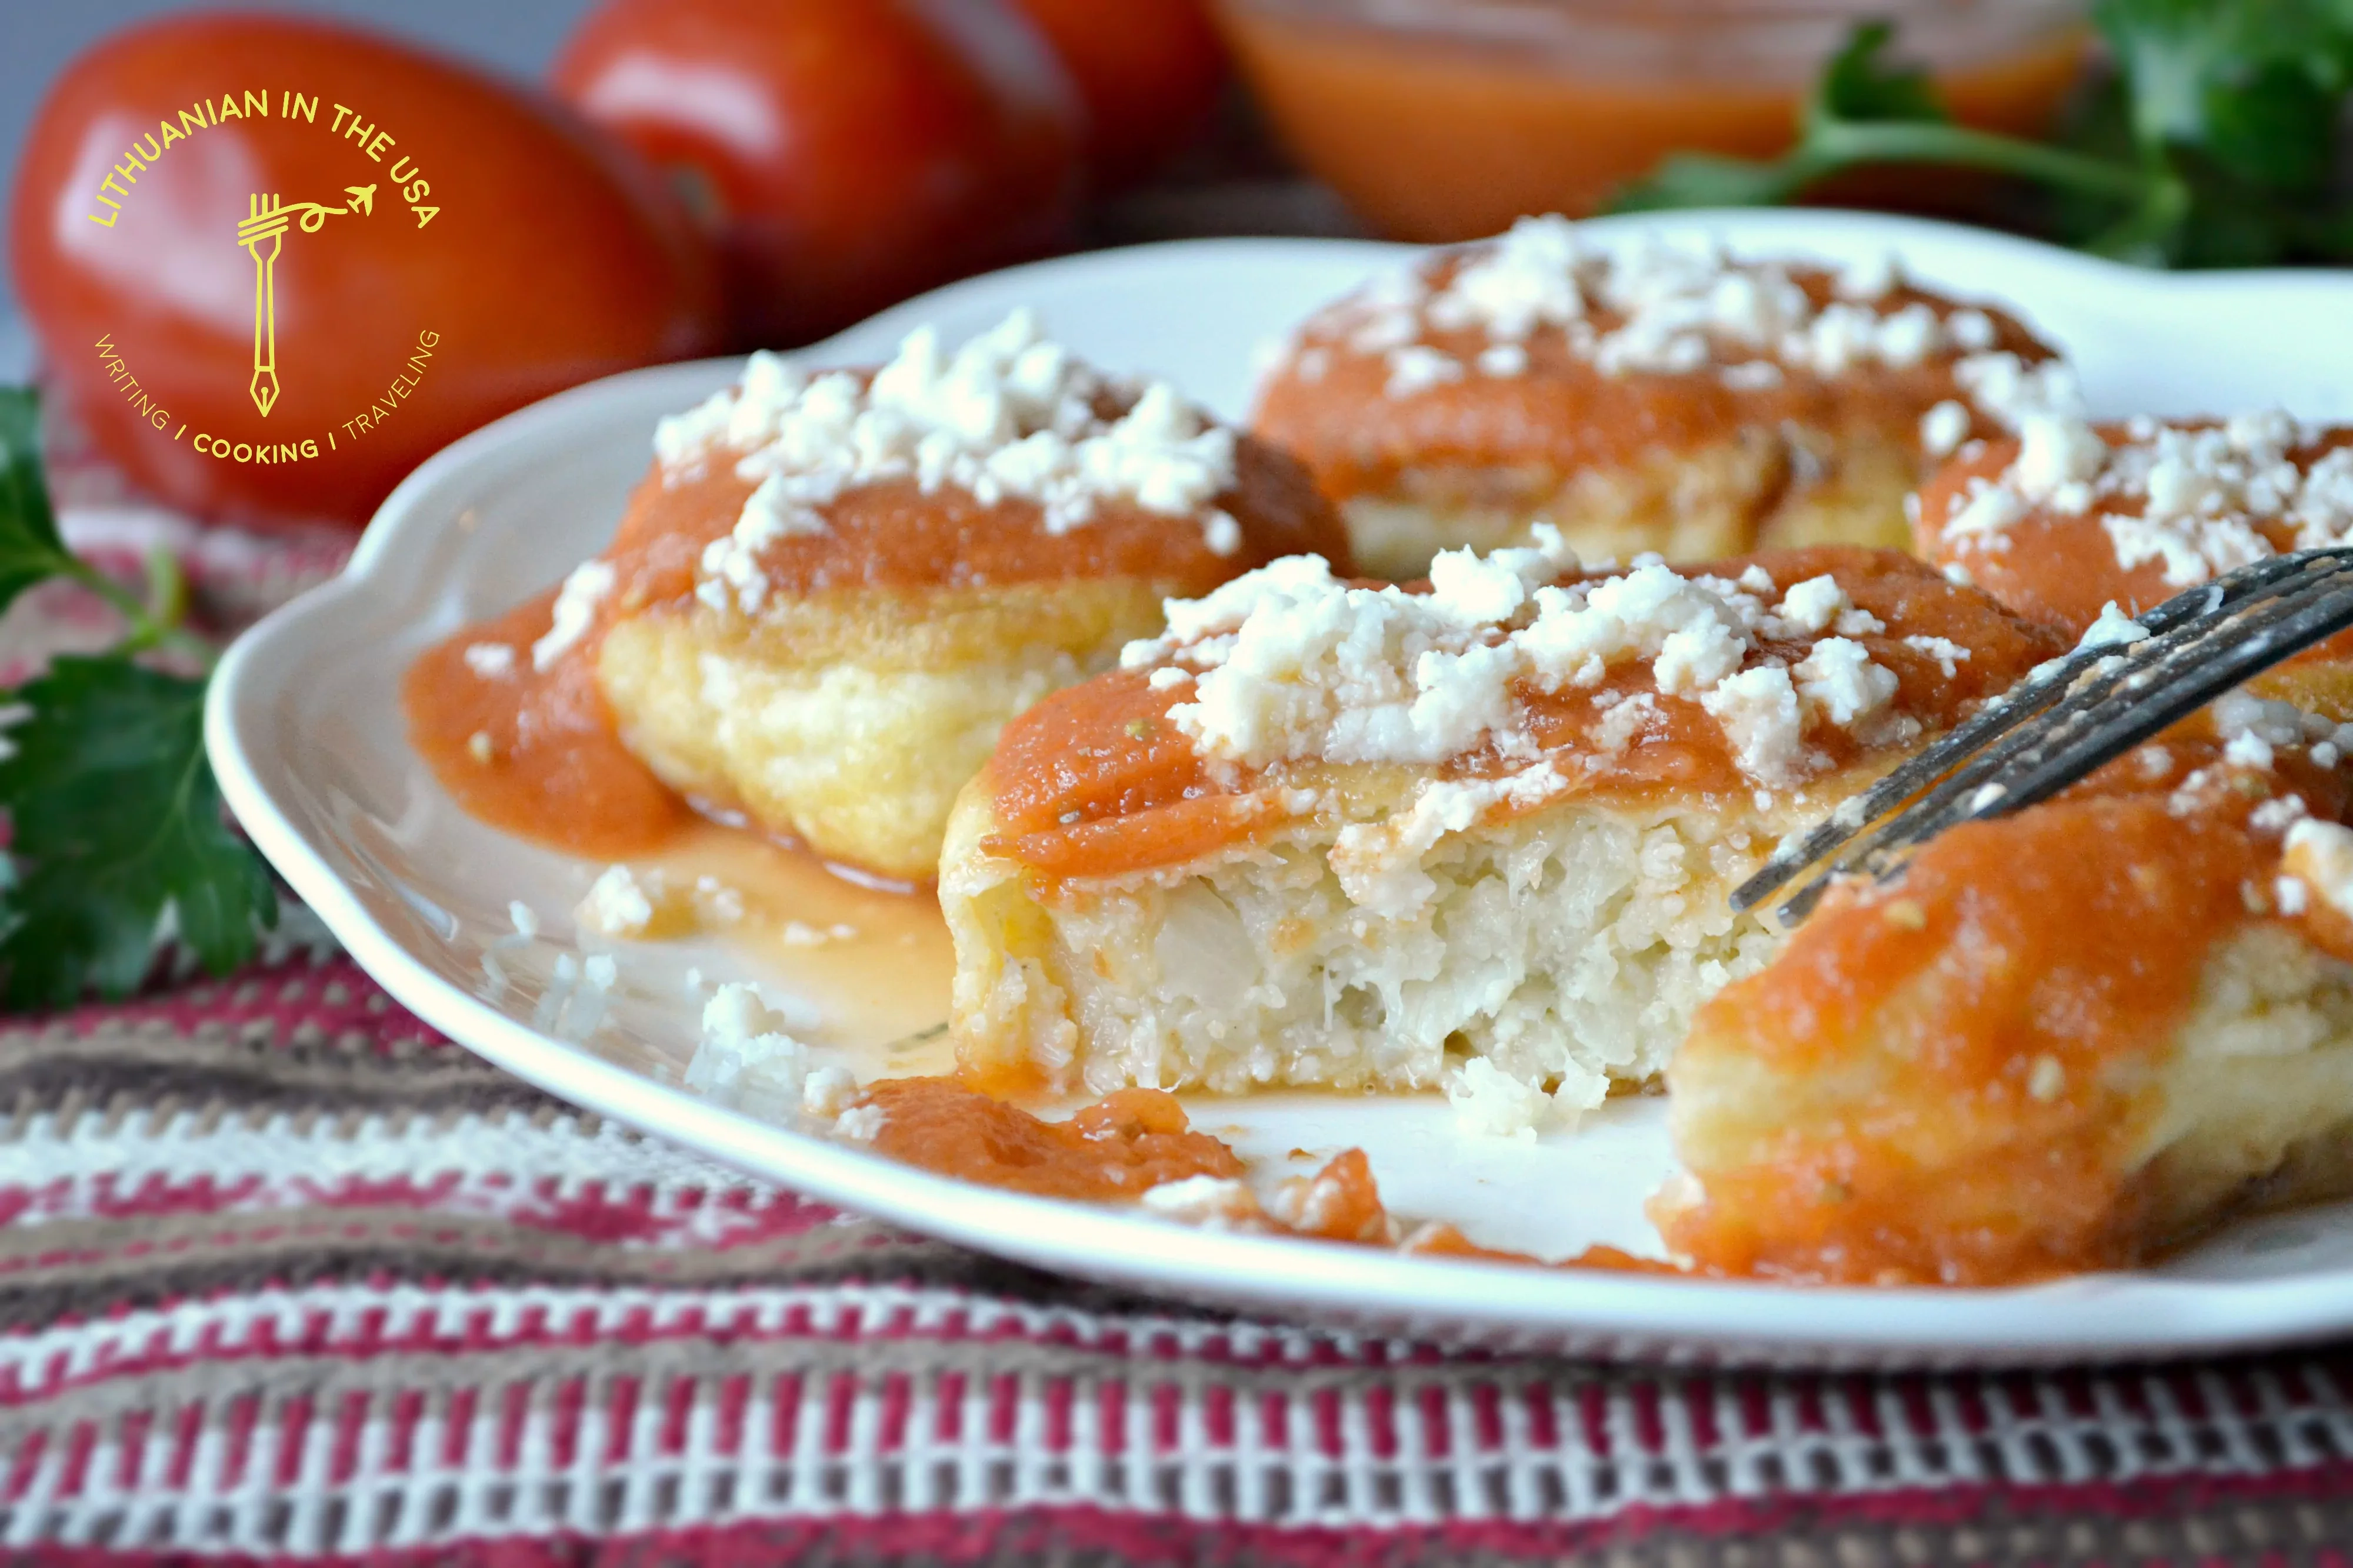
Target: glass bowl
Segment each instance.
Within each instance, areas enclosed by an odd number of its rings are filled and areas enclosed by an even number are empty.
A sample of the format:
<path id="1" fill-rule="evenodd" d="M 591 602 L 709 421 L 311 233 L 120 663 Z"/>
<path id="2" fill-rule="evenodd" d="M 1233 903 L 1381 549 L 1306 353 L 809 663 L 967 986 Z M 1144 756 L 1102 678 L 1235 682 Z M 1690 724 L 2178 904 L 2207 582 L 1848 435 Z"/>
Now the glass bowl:
<path id="1" fill-rule="evenodd" d="M 1689 150 L 1770 158 L 1789 144 L 1804 94 L 1855 23 L 1881 17 L 1895 24 L 1894 57 L 1930 68 L 1947 107 L 1963 122 L 2021 135 L 2045 132 L 2081 72 L 2088 38 L 2082 0 L 1218 0 L 1222 24 L 1245 75 L 1292 156 L 1335 188 L 1366 223 L 1392 237 L 1445 243 L 1494 233 L 1525 212 L 1589 213 L 1669 153 Z M 1935 183 L 1936 175 L 1915 171 L 1906 184 Z"/>

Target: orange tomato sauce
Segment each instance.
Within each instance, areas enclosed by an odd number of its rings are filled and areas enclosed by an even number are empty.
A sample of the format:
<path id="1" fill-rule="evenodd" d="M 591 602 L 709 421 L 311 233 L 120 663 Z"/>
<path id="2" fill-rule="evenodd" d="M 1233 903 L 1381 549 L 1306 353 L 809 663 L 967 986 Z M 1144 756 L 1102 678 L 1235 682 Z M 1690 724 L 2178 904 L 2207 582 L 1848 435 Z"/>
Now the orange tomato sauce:
<path id="1" fill-rule="evenodd" d="M 1916 449 L 1918 421 L 1931 406 L 1957 395 L 1949 354 L 1902 369 L 1865 363 L 1829 377 L 1788 366 L 1775 385 L 1727 387 L 1713 365 L 1694 374 L 1607 374 L 1576 352 L 1562 332 L 1534 333 L 1525 343 L 1528 369 L 1513 376 L 1477 375 L 1392 398 L 1387 356 L 1314 338 L 1306 346 L 1328 356 L 1320 376 L 1300 375 L 1293 359 L 1268 378 L 1252 417 L 1253 430 L 1300 455 L 1326 495 L 1337 500 L 1391 491 L 1409 471 L 1459 466 L 1535 469 L 1550 476 L 1627 464 L 1653 452 L 1691 452 L 1730 440 L 1742 429 L 1791 423 L 1846 438 L 1868 433 L 1907 450 Z M 2035 363 L 2052 353 L 2007 313 L 1987 309 L 1997 331 L 1996 347 Z M 1460 363 L 1472 362 L 1490 342 L 1479 329 L 1425 330 L 1421 340 Z M 1820 306 L 1833 298 L 1834 279 L 1820 268 L 1799 268 L 1790 275 Z M 1900 288 L 1882 302 L 1887 311 L 1915 300 L 1949 314 L 1953 300 Z M 1432 288 L 1442 288 L 1464 261 L 1451 257 L 1431 270 Z M 1597 306 L 1590 323 L 1605 333 L 1620 323 L 1619 313 Z"/>
<path id="2" fill-rule="evenodd" d="M 1190 689 L 1153 690 L 1147 669 L 1113 673 L 1050 696 L 1008 726 L 988 768 L 999 828 L 987 847 L 1056 879 L 1112 875 L 1195 859 L 1284 819 L 1271 796 L 1292 771 L 1213 773 L 1166 714 Z M 1881 617 L 1886 631 L 1858 638 L 1899 680 L 1896 707 L 1933 729 L 1948 726 L 1973 704 L 2005 689 L 2034 665 L 2064 650 L 2066 641 L 1897 552 L 1828 546 L 1761 554 L 1691 569 L 1736 576 L 1751 562 L 1766 566 L 1782 588 L 1827 572 L 1835 575 L 1856 605 Z M 1657 695 L 1646 670 L 1628 670 L 1593 689 L 1520 690 L 1533 731 L 1579 791 L 1641 795 L 1665 789 L 1728 793 L 1751 788 L 1732 761 L 1719 726 L 1692 700 Z M 1603 752 L 1589 741 L 1607 697 L 1639 690 L 1656 695 L 1664 730 L 1620 752 Z M 1864 759 L 1848 732 L 1824 727 L 1808 739 L 1841 767 Z M 1934 657 L 1903 641 L 1912 636 L 1945 638 L 1971 652 L 1947 679 Z M 1455 771 L 1475 774 L 1501 767 L 1493 755 L 1461 758 Z"/>
<path id="3" fill-rule="evenodd" d="M 871 1147 L 886 1156 L 947 1176 L 1038 1195 L 1096 1202 L 1134 1201 L 1155 1186 L 1195 1177 L 1240 1178 L 1246 1168 L 1229 1145 L 1210 1135 L 1192 1131 L 1181 1104 L 1164 1090 L 1122 1089 L 1060 1121 L 1050 1121 L 947 1077 L 879 1079 L 860 1091 L 858 1102 L 884 1112 Z M 1285 1219 L 1251 1208 L 1246 1221 L 1251 1229 L 1353 1245 L 1389 1247 L 1412 1254 L 1548 1267 L 1532 1255 L 1479 1247 L 1451 1225 L 1425 1225 L 1395 1242 L 1399 1228 L 1383 1204 L 1366 1155 L 1354 1148 L 1339 1152 L 1314 1175 L 1292 1181 Z M 1596 1246 L 1556 1266 L 1676 1273 L 1672 1265 Z"/>
<path id="4" fill-rule="evenodd" d="M 881 1079 L 865 1089 L 860 1100 L 886 1113 L 873 1145 L 879 1152 L 935 1173 L 1039 1195 L 1103 1201 L 1135 1197 L 1154 1186 L 1196 1176 L 1237 1177 L 1244 1167 L 1230 1148 L 1212 1136 L 1190 1131 L 1186 1114 L 1174 1097 L 1156 1089 L 1134 1089 L 1117 1091 L 1062 1121 L 1049 1121 L 944 1077 Z"/>
<path id="5" fill-rule="evenodd" d="M 1688 48 L 1649 69 L 1576 58 L 1561 46 L 1504 38 L 1490 43 L 1282 16 L 1264 0 L 1224 0 L 1223 14 L 1241 66 L 1290 149 L 1385 236 L 1420 242 L 1455 242 L 1497 232 L 1521 214 L 1557 211 L 1578 216 L 1598 209 L 1616 189 L 1675 152 L 1699 150 L 1755 158 L 1775 157 L 1793 142 L 1805 82 L 1693 68 Z M 2085 42 L 2082 29 L 2065 26 L 1999 55 L 1937 71 L 1935 84 L 1953 116 L 1968 125 L 2030 136 L 2042 134 L 2080 72 Z M 1897 192 L 1913 197 L 1950 179 L 1934 171 L 1905 170 Z M 1693 18 L 1687 44 L 1704 45 L 1703 28 L 1745 24 Z"/>
<path id="6" fill-rule="evenodd" d="M 1672 1249 L 1709 1273 L 1844 1283 L 2001 1284 L 2127 1263 L 2166 1239 L 2145 1233 L 2134 1162 L 2159 1109 L 2164 1057 L 2214 946 L 2257 921 L 2285 920 L 2268 901 L 2281 841 L 2248 820 L 2276 786 L 2267 775 L 2221 764 L 2218 746 L 2175 732 L 2154 753 L 2132 752 L 2055 800 L 2011 817 L 1954 827 L 1926 847 L 1894 883 L 1835 890 L 1766 970 L 1727 987 L 1704 1007 L 1669 1076 L 1678 1151 L 1704 1192 L 1696 1204 L 1662 1203 L 1656 1215 Z M 2323 816 L 2343 812 L 2346 782 L 2284 751 L 2278 771 Z M 2192 811 L 2168 809 L 2168 796 L 2198 768 L 2210 771 Z M 2306 919 L 2304 933 L 2328 947 L 2343 935 Z"/>
<path id="7" fill-rule="evenodd" d="M 543 673 L 533 669 L 531 644 L 548 630 L 551 590 L 496 619 L 467 628 L 422 654 L 404 677 L 403 698 L 412 744 L 463 810 L 489 826 L 586 855 L 615 860 L 659 848 L 693 819 L 688 807 L 620 743 L 589 658 L 566 656 Z M 505 678 L 479 676 L 464 660 L 467 647 L 497 644 L 512 650 L 513 672 Z"/>

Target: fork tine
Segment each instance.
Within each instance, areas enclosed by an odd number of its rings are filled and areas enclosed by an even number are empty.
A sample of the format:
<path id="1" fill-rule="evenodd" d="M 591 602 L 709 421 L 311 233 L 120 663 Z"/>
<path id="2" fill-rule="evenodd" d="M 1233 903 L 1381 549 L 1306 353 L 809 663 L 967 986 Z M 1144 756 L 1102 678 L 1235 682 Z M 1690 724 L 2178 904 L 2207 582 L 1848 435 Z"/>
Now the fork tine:
<path id="1" fill-rule="evenodd" d="M 1736 908 L 1747 908 L 1956 766 L 1980 756 L 1988 772 L 2029 739 L 2004 740 L 2025 721 L 2065 699 L 2084 671 L 2116 656 L 2116 645 L 2076 650 L 2041 668 L 2017 687 L 1987 703 L 1978 713 L 1832 813 L 1797 844 L 1780 847 L 1736 898 Z M 2137 619 L 2152 637 L 2137 646 L 2145 657 L 2168 645 L 2167 639 L 2211 616 L 2251 602 L 2311 564 L 2306 557 L 2281 556 L 2257 563 L 2218 582 L 2183 592 Z"/>
<path id="2" fill-rule="evenodd" d="M 2265 605 L 2263 624 L 2250 628 L 2246 621 L 2229 620 L 2170 655 L 2137 664 L 2083 703 L 2050 710 L 2003 767 L 2001 782 L 1981 783 L 1982 772 L 1946 781 L 1900 812 L 1782 906 L 1792 919 L 1807 913 L 1837 876 L 1859 871 L 1887 875 L 1906 851 L 1960 821 L 2023 809 L 2054 794 L 2295 650 L 2353 625 L 2353 571 L 2341 571 L 2276 608 Z"/>
<path id="3" fill-rule="evenodd" d="M 1832 814 L 1796 843 L 1786 846 L 1733 895 L 1736 910 L 1761 904 L 1810 866 L 1849 846 L 1825 873 L 1783 904 L 1788 918 L 1803 916 L 1836 876 L 1859 869 L 1883 869 L 1900 851 L 1965 818 L 2014 810 L 2041 800 L 2254 674 L 2353 623 L 2353 549 L 2333 548 L 2271 558 L 2179 595 L 2137 619 L 2153 636 L 2125 649 L 2116 645 L 2084 648 L 2053 662 Z"/>

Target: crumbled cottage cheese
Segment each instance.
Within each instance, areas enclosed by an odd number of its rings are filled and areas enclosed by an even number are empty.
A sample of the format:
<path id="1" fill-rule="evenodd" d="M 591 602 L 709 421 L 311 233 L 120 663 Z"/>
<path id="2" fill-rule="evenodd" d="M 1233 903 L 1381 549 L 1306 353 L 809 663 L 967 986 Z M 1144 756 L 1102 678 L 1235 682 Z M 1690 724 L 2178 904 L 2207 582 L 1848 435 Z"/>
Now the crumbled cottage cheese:
<path id="1" fill-rule="evenodd" d="M 1267 1228 L 1261 1205 L 1245 1181 L 1203 1174 L 1164 1183 L 1146 1190 L 1139 1198 L 1139 1207 L 1155 1216 L 1211 1230 L 1251 1230 Z"/>
<path id="2" fill-rule="evenodd" d="M 2236 416 L 2223 424 L 2195 428 L 2139 424 L 2113 447 L 2077 415 L 2037 414 L 2020 424 L 2021 452 L 2008 468 L 1991 480 L 1979 480 L 1947 518 L 1943 531 L 1981 549 L 2006 549 L 2009 529 L 2039 509 L 2063 517 L 2096 516 L 2122 570 L 2157 563 L 2168 587 L 2187 588 L 2276 552 L 2264 529 L 2289 531 L 2295 550 L 2353 542 L 2353 447 L 2340 447 L 2302 462 L 2292 454 L 2322 439 L 2326 431 L 2271 412 Z"/>
<path id="3" fill-rule="evenodd" d="M 657 902 L 668 891 L 659 872 L 650 874 L 650 887 L 640 880 L 627 864 L 616 863 L 608 866 L 591 886 L 575 914 L 582 925 L 611 937 L 623 938 L 641 935 L 655 918 Z"/>
<path id="4" fill-rule="evenodd" d="M 810 1065 L 809 1048 L 788 1030 L 809 1026 L 815 1018 L 797 1016 L 788 998 L 780 1006 L 754 984 L 730 983 L 718 986 L 703 1006 L 700 1042 L 682 1076 L 685 1086 L 724 1106 L 776 1123 L 798 1126 L 853 1142 L 871 1142 L 886 1116 L 880 1107 L 858 1102 L 857 1077 L 844 1067 Z"/>
<path id="5" fill-rule="evenodd" d="M 695 476 L 713 460 L 731 460 L 739 478 L 758 482 L 733 531 L 706 548 L 697 593 L 710 604 L 755 610 L 766 594 L 758 556 L 778 539 L 827 531 L 822 508 L 849 491 L 878 482 L 912 480 L 928 493 L 954 485 L 987 505 L 1013 497 L 1039 503 L 1050 534 L 1086 526 L 1103 502 L 1117 500 L 1167 517 L 1198 517 L 1209 549 L 1227 555 L 1240 548 L 1240 525 L 1211 503 L 1236 484 L 1236 438 L 1159 381 L 1145 384 L 1119 417 L 1102 417 L 1096 404 L 1118 389 L 1042 334 L 1034 314 L 1022 310 L 949 354 L 932 327 L 910 333 L 893 360 L 868 379 L 843 371 L 812 374 L 765 351 L 750 356 L 741 384 L 657 426 L 654 447 L 667 483 Z"/>
<path id="6" fill-rule="evenodd" d="M 2315 899 L 2341 914 L 2353 918 L 2353 830 L 2334 823 L 2307 818 L 2291 825 L 2285 836 L 2283 866 L 2285 875 L 2302 884 Z"/>
<path id="7" fill-rule="evenodd" d="M 510 678 L 515 671 L 515 649 L 510 645 L 500 643 L 477 643 L 468 646 L 463 651 L 462 658 L 471 672 L 483 680 Z"/>
<path id="8" fill-rule="evenodd" d="M 553 607 L 551 629 L 532 646 L 532 660 L 534 670 L 545 671 L 585 636 L 594 623 L 596 607 L 610 592 L 616 581 L 616 569 L 604 560 L 591 560 L 575 568 L 565 580 Z"/>
<path id="9" fill-rule="evenodd" d="M 1429 593 L 1348 585 L 1319 556 L 1289 557 L 1226 584 L 1200 600 L 1167 603 L 1168 633 L 1123 650 L 1125 668 L 1166 665 L 1191 672 L 1190 698 L 1169 710 L 1169 719 L 1210 761 L 1260 769 L 1289 759 L 1430 765 L 1487 747 L 1525 776 L 1514 790 L 1546 781 L 1539 746 L 1522 723 L 1513 688 L 1523 680 L 1546 690 L 1599 687 L 1613 669 L 1642 662 L 1660 693 L 1694 700 L 1724 727 L 1741 767 L 1763 786 L 1793 785 L 1808 766 L 1802 733 L 1810 718 L 1852 730 L 1869 740 L 1905 721 L 1890 712 L 1897 679 L 1848 635 L 1883 630 L 1826 576 L 1795 585 L 1773 604 L 1774 583 L 1760 571 L 1739 581 L 1678 574 L 1652 558 L 1602 579 L 1556 586 L 1578 563 L 1554 529 L 1539 526 L 1536 544 L 1478 556 L 1465 550 L 1442 553 L 1432 563 Z M 1395 837 L 1420 825 L 1440 832 L 1507 783 L 1490 778 L 1441 784 L 1381 831 Z M 1795 666 L 1763 645 L 1809 644 Z"/>
<path id="10" fill-rule="evenodd" d="M 1986 311 L 1967 307 L 1947 310 L 1894 297 L 1901 278 L 1891 258 L 1848 268 L 1834 279 L 1834 298 L 1818 305 L 1785 263 L 1733 261 L 1720 251 L 1653 244 L 1621 253 L 1586 246 L 1576 225 L 1552 215 L 1520 219 L 1506 235 L 1469 251 L 1440 288 L 1427 265 L 1384 274 L 1305 326 L 1293 346 L 1293 365 L 1305 377 L 1308 355 L 1316 356 L 1316 380 L 1334 345 L 1384 359 L 1388 397 L 1409 397 L 1477 374 L 1504 379 L 1526 373 L 1526 343 L 1539 333 L 1558 333 L 1573 353 L 1607 374 L 1691 374 L 1711 368 L 1734 391 L 1778 386 L 1789 371 L 1832 378 L 1858 366 L 1905 369 L 1948 357 L 1965 399 L 1942 402 L 1923 421 L 1923 445 L 1941 457 L 1968 436 L 1975 411 L 2006 430 L 2031 413 L 2079 408 L 2073 374 L 2056 362 L 2030 365 L 2014 353 L 1995 351 L 1999 331 Z M 1422 341 L 1430 331 L 1481 333 L 1488 342 L 1467 363 Z"/>

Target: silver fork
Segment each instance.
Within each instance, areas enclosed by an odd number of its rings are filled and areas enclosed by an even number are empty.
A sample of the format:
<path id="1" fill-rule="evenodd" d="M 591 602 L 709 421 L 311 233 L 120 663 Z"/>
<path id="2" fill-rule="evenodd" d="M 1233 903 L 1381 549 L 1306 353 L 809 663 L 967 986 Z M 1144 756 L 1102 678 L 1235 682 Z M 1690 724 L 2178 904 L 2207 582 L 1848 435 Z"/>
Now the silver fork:
<path id="1" fill-rule="evenodd" d="M 2041 667 L 2023 681 L 1774 854 L 1731 898 L 1740 911 L 1769 902 L 1810 868 L 1823 868 L 1778 905 L 1785 922 L 1805 916 L 1834 879 L 1852 875 L 1891 876 L 1911 849 L 1960 821 L 2003 816 L 2043 800 L 2255 674 L 2353 625 L 2353 547 L 2329 547 L 2272 557 L 2179 595 L 2136 619 L 2149 635 L 2143 640 L 2082 648 Z"/>

